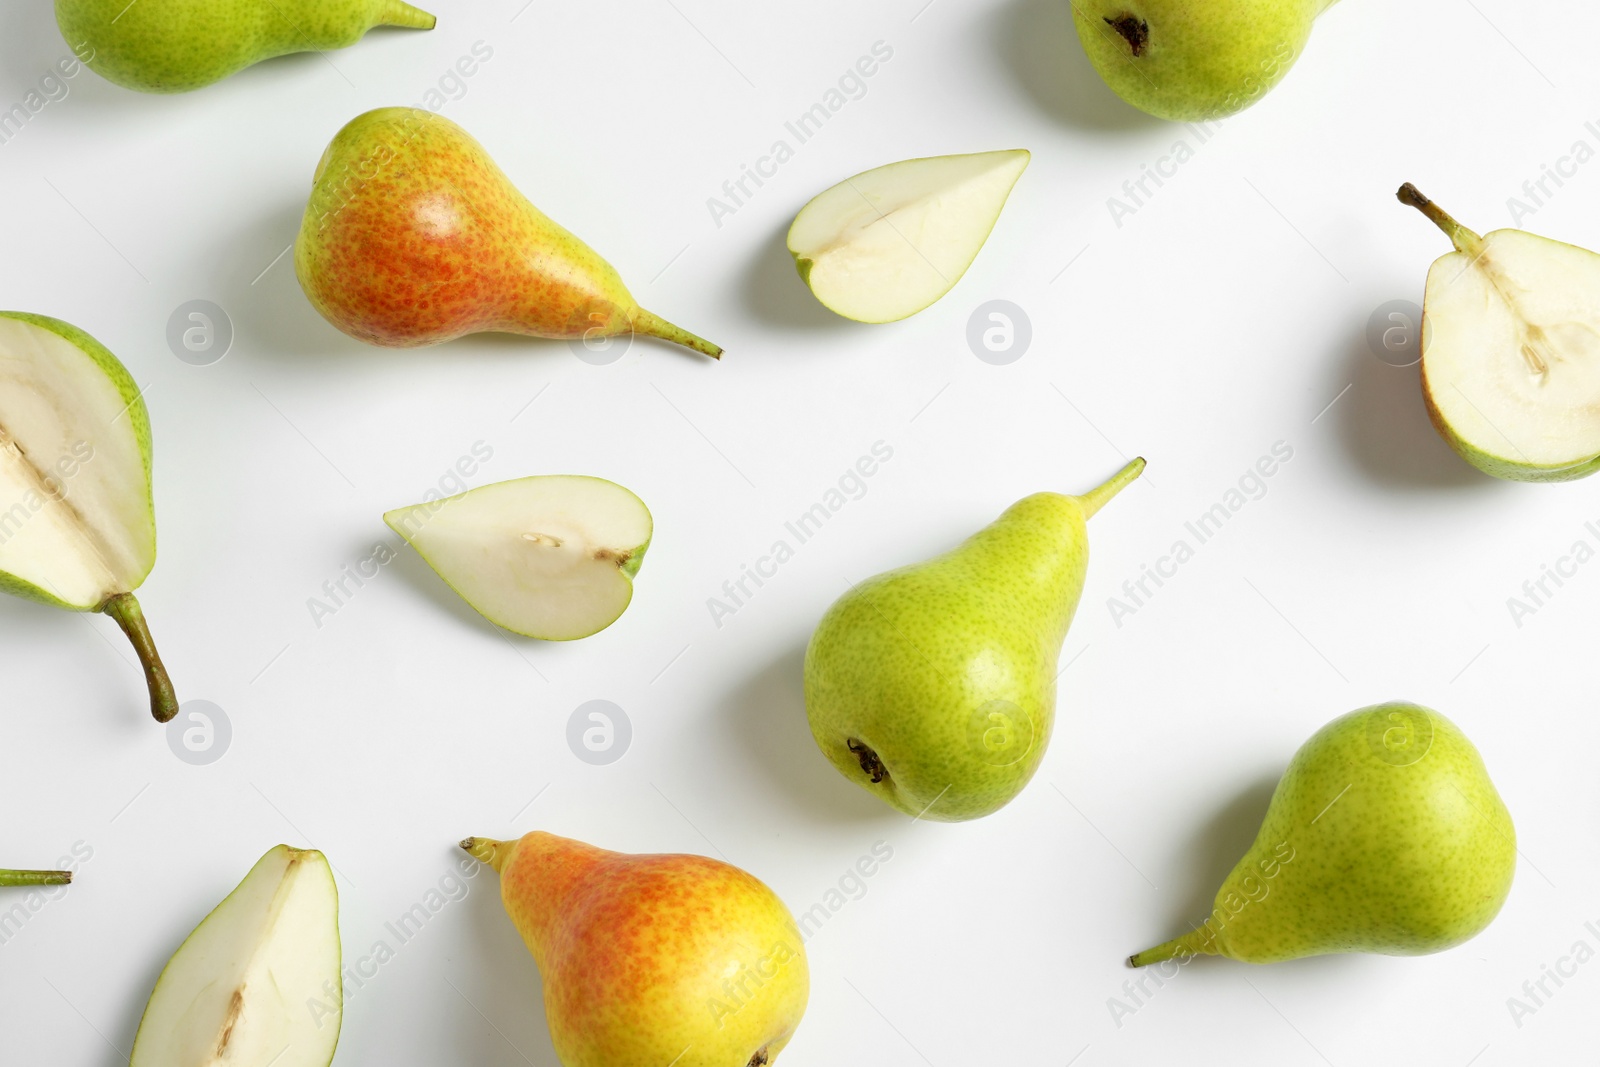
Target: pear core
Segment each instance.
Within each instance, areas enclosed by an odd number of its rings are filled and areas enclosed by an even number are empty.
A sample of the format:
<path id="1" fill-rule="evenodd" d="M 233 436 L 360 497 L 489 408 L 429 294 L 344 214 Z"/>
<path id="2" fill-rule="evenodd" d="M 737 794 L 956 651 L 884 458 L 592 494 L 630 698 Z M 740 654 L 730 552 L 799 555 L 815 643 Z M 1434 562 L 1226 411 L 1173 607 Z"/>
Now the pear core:
<path id="1" fill-rule="evenodd" d="M 1422 341 L 1422 376 L 1428 412 L 1447 441 L 1467 460 L 1492 475 L 1518 480 L 1566 480 L 1590 474 L 1600 457 L 1600 256 L 1580 248 L 1510 228 L 1481 236 L 1461 225 L 1408 183 L 1397 198 L 1423 213 L 1451 238 L 1456 250 L 1436 260 L 1428 275 Z"/>

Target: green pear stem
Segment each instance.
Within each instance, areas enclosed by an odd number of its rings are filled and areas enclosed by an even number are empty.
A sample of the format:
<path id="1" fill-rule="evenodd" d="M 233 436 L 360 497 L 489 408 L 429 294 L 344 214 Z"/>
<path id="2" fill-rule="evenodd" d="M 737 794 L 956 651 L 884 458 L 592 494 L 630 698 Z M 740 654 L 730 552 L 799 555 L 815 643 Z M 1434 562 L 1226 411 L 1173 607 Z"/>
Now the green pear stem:
<path id="1" fill-rule="evenodd" d="M 437 21 L 435 16 L 401 0 L 388 0 L 384 7 L 376 25 L 431 30 L 435 28 Z"/>
<path id="2" fill-rule="evenodd" d="M 468 837 L 459 843 L 461 848 L 477 859 L 493 868 L 497 873 L 501 872 L 510 856 L 514 842 L 505 842 L 486 838 Z"/>
<path id="3" fill-rule="evenodd" d="M 1086 519 L 1094 515 L 1124 488 L 1138 478 L 1146 466 L 1146 461 L 1141 457 L 1131 461 L 1109 480 L 1100 486 L 1078 497 Z"/>
<path id="4" fill-rule="evenodd" d="M 1397 197 L 1402 203 L 1417 209 L 1449 236 L 1457 250 L 1475 258 L 1482 253 L 1482 238 L 1475 232 L 1463 226 L 1418 190 L 1416 186 L 1408 182 L 1399 189 Z"/>
<path id="5" fill-rule="evenodd" d="M 179 703 L 171 682 L 157 650 L 140 606 L 132 593 L 122 593 L 110 598 L 99 610 L 113 618 L 132 643 L 144 670 L 150 695 L 152 716 L 160 723 L 170 722 L 178 713 Z"/>
<path id="6" fill-rule="evenodd" d="M 69 884 L 72 880 L 72 873 L 65 871 L 16 870 L 0 870 L 0 887 L 15 887 Z"/>
<path id="7" fill-rule="evenodd" d="M 1135 954 L 1128 958 L 1127 963 L 1130 967 L 1139 968 L 1181 957 L 1185 959 L 1198 955 L 1216 955 L 1215 938 L 1206 936 L 1207 930 L 1196 929 L 1187 934 L 1158 946 Z"/>
<path id="8" fill-rule="evenodd" d="M 634 333 L 655 337 L 678 344 L 716 359 L 721 359 L 722 348 L 661 318 L 646 310 L 640 308 L 631 318 Z"/>

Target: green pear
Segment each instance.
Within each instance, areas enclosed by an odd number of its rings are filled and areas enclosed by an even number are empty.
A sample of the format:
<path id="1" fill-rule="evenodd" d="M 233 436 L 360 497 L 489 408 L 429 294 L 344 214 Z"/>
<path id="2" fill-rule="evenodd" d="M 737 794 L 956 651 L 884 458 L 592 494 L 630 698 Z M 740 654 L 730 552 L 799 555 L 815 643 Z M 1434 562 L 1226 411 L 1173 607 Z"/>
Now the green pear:
<path id="1" fill-rule="evenodd" d="M 1204 953 L 1256 964 L 1332 953 L 1429 954 L 1459 945 L 1482 931 L 1497 915 L 1510 892 L 1517 856 L 1514 827 L 1477 750 L 1448 718 L 1415 704 L 1394 702 L 1354 711 L 1327 724 L 1298 750 L 1276 789 L 1256 841 L 1218 891 L 1211 915 L 1190 933 L 1129 958 L 1135 968 Z"/>
<path id="2" fill-rule="evenodd" d="M 1186 122 L 1220 119 L 1252 105 L 1285 76 L 1302 52 L 1315 20 L 1334 0 L 1072 0 L 1078 38 L 1102 79 L 1125 101 L 1157 117 Z"/>
<path id="3" fill-rule="evenodd" d="M 536 476 L 490 484 L 452 497 L 388 511 L 383 517 L 463 599 L 492 623 L 522 635 L 549 640 L 569 640 L 590 636 L 615 622 L 631 602 L 633 583 L 653 534 L 652 516 L 638 496 L 610 481 L 586 476 Z"/>
<path id="4" fill-rule="evenodd" d="M 295 272 L 310 302 L 333 326 L 366 343 L 394 347 L 433 345 L 472 333 L 497 332 L 588 342 L 633 333 L 661 338 L 716 358 L 723 350 L 641 308 L 610 264 L 528 201 L 476 140 L 452 121 L 421 109 L 383 108 L 356 117 L 337 134 L 320 160 L 295 248 Z"/>
<path id="5" fill-rule="evenodd" d="M 191 933 L 165 966 L 149 999 L 135 1039 L 128 1067 L 327 1067 L 333 1058 L 342 1019 L 342 983 L 337 888 L 328 862 L 321 852 L 280 845 L 266 853 L 233 891 Z"/>
<path id="6" fill-rule="evenodd" d="M 38 315 L 0 311 L 0 591 L 74 611 L 101 612 L 115 620 L 134 645 L 146 675 L 154 718 L 165 723 L 175 716 L 179 705 L 134 593 L 155 563 L 156 544 L 151 485 L 151 441 L 148 415 L 140 391 L 126 369 L 105 347 L 77 327 Z"/>
<path id="7" fill-rule="evenodd" d="M 87 0 L 56 0 L 57 23 L 68 45 L 94 72 L 123 87 L 153 93 L 183 92 L 210 85 L 263 60 L 292 53 L 340 49 L 354 44 L 376 25 L 432 30 L 435 17 L 399 0 Z"/>
<path id="8" fill-rule="evenodd" d="M 1083 589 L 1088 558 L 1086 520 L 1142 472 L 1145 460 L 1137 458 L 1102 486 L 1080 497 L 1041 492 L 1015 503 L 990 525 L 944 556 L 863 580 L 832 605 L 815 630 L 805 656 L 804 683 L 808 719 L 817 745 L 840 772 L 908 815 L 955 822 L 991 814 L 1013 799 L 1030 780 L 1043 758 L 1053 722 L 1058 655 Z"/>
<path id="9" fill-rule="evenodd" d="M 1514 229 L 1502 229 L 1481 236 L 1461 225 L 1408 182 L 1398 193 L 1401 202 L 1418 209 L 1449 236 L 1456 249 L 1438 259 L 1429 270 L 1425 295 L 1421 366 L 1424 397 L 1433 425 L 1457 453 L 1482 472 L 1507 480 L 1554 482 L 1586 477 L 1600 467 L 1600 378 L 1594 370 L 1600 357 L 1600 257 L 1591 251 Z"/>
<path id="10" fill-rule="evenodd" d="M 816 196 L 800 211 L 789 230 L 787 243 L 801 277 L 822 304 L 843 317 L 872 324 L 901 320 L 935 303 L 959 281 L 987 240 L 1014 186 L 1032 158 L 1024 149 L 906 160 L 857 174 Z"/>

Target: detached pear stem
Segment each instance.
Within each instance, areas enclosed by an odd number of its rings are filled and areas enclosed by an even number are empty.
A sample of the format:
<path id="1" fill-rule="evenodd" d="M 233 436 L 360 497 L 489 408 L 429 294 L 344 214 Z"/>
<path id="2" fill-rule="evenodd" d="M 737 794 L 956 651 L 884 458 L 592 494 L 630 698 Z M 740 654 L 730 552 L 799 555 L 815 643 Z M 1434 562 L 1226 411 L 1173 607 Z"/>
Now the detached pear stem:
<path id="1" fill-rule="evenodd" d="M 1092 517 L 1124 488 L 1138 478 L 1147 465 L 1143 457 L 1134 459 L 1104 484 L 1078 497 L 1086 518 Z"/>
<path id="2" fill-rule="evenodd" d="M 178 713 L 179 703 L 171 682 L 157 650 L 140 606 L 132 593 L 123 593 L 110 598 L 99 610 L 113 618 L 132 643 L 144 670 L 150 695 L 151 713 L 158 723 L 170 722 Z"/>
<path id="3" fill-rule="evenodd" d="M 1417 209 L 1438 226 L 1452 241 L 1457 250 L 1475 258 L 1482 252 L 1482 238 L 1475 232 L 1463 226 L 1423 194 L 1409 181 L 1398 190 L 1397 197 L 1402 203 Z"/>
<path id="4" fill-rule="evenodd" d="M 51 885 L 63 885 L 71 883 L 73 875 L 66 871 L 8 870 L 0 870 L 0 887 L 17 887 Z"/>
<path id="5" fill-rule="evenodd" d="M 429 30 L 435 29 L 437 21 L 435 16 L 401 0 L 388 0 L 376 25 Z"/>
<path id="6" fill-rule="evenodd" d="M 655 337 L 678 344 L 719 360 L 724 349 L 667 321 L 644 309 L 639 309 L 631 318 L 634 333 Z"/>

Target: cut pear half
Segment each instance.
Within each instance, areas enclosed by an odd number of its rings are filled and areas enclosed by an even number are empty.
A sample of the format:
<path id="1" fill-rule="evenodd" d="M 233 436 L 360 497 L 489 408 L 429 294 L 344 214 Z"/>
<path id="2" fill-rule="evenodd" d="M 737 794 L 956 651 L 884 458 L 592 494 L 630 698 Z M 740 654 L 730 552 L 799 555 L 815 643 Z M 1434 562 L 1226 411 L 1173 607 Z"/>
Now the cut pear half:
<path id="1" fill-rule="evenodd" d="M 132 640 L 146 674 L 154 717 L 164 723 L 176 715 L 178 704 L 133 593 L 154 566 L 156 546 L 151 487 L 151 442 L 148 415 L 139 390 L 123 365 L 97 340 L 65 322 L 30 314 L 0 311 L 0 591 L 73 610 L 109 614 Z"/>
<path id="2" fill-rule="evenodd" d="M 1439 258 L 1430 269 L 1426 287 L 1421 365 L 1424 394 L 1430 416 L 1442 436 L 1466 460 L 1487 474 L 1514 481 L 1564 481 L 1586 476 L 1600 466 L 1600 256 L 1584 249 L 1511 228 L 1480 235 L 1462 226 L 1408 183 L 1398 194 L 1401 201 L 1420 210 L 1450 237 L 1456 250 Z"/>
<path id="3" fill-rule="evenodd" d="M 383 517 L 461 597 L 493 624 L 523 635 L 546 640 L 571 640 L 592 635 L 613 623 L 631 603 L 634 580 L 654 531 L 650 511 L 635 494 L 612 482 L 592 476 L 532 476 L 493 484 L 448 498 L 390 511 Z"/>
<path id="4" fill-rule="evenodd" d="M 822 304 L 843 317 L 869 323 L 883 323 L 903 319 L 935 303 L 960 280 L 987 240 L 1015 184 L 1031 157 L 1024 149 L 906 160 L 863 172 L 819 194 L 800 211 L 788 232 L 788 246 L 803 280 Z"/>
<path id="5" fill-rule="evenodd" d="M 134 1044 L 129 1067 L 328 1067 L 338 1042 L 342 1013 L 341 962 L 337 890 L 328 862 L 320 852 L 279 845 L 263 855 L 237 888 L 193 930 L 165 967 L 148 1002 Z"/>

